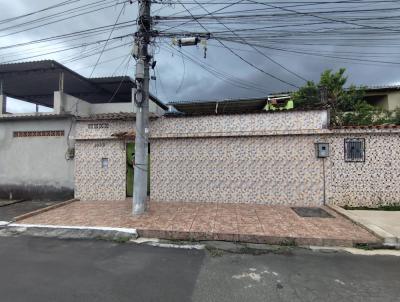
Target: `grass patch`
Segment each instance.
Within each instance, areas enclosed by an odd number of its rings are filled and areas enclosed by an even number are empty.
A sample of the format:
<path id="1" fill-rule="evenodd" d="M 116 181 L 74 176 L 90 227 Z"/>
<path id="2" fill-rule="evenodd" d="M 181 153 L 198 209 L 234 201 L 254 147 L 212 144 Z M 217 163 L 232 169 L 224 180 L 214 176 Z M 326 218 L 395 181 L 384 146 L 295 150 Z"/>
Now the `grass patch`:
<path id="1" fill-rule="evenodd" d="M 359 243 L 361 244 L 356 244 L 355 247 L 356 248 L 364 250 L 371 250 L 375 249 L 370 245 L 365 243 Z"/>
<path id="2" fill-rule="evenodd" d="M 289 247 L 293 247 L 297 246 L 296 241 L 295 243 L 295 239 L 286 239 L 282 240 L 279 244 L 280 246 Z"/>
<path id="3" fill-rule="evenodd" d="M 359 207 L 344 206 L 342 207 L 346 210 L 371 210 L 388 211 L 400 211 L 400 205 L 396 204 L 397 205 L 382 205 L 374 208 L 370 207 L 361 206 Z"/>
<path id="4" fill-rule="evenodd" d="M 208 246 L 206 246 L 206 249 L 212 257 L 219 257 L 223 256 L 224 252 L 223 250 L 216 248 Z"/>
<path id="5" fill-rule="evenodd" d="M 125 236 L 115 237 L 115 238 L 104 236 L 98 236 L 94 239 L 96 240 L 109 241 L 117 243 L 126 243 L 131 240 L 131 237 Z"/>
<path id="6" fill-rule="evenodd" d="M 130 241 L 131 238 L 126 236 L 122 236 L 120 237 L 114 238 L 113 241 L 117 243 L 125 243 L 129 241 Z"/>

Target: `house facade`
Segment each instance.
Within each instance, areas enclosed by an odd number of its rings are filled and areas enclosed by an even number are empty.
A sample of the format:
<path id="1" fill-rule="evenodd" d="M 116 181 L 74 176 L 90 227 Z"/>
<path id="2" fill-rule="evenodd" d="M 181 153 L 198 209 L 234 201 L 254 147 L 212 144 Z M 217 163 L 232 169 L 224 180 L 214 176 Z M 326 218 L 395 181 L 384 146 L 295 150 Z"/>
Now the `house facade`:
<path id="1" fill-rule="evenodd" d="M 127 77 L 102 78 L 88 79 L 74 72 L 54 61 L 32 62 L 0 65 L 1 80 L 0 105 L 0 199 L 68 199 L 74 196 L 76 183 L 75 176 L 76 120 L 81 116 L 105 115 L 126 112 L 131 119 L 135 116 L 136 108 L 132 99 L 132 91 L 135 85 L 133 81 Z M 46 106 L 51 108 L 51 112 L 36 112 L 16 114 L 9 113 L 7 109 L 7 97 L 15 98 Z M 152 95 L 148 110 L 152 116 L 160 116 L 168 108 Z"/>
<path id="2" fill-rule="evenodd" d="M 378 106 L 384 109 L 392 111 L 400 107 L 400 86 L 376 86 L 374 87 L 367 87 L 365 91 L 365 97 L 367 102 L 375 106 Z"/>
<path id="3" fill-rule="evenodd" d="M 385 128 L 354 128 L 328 129 L 328 112 L 324 110 L 309 111 L 295 111 L 189 116 L 168 116 L 152 119 L 150 125 L 150 200 L 162 202 L 192 202 L 247 203 L 313 206 L 327 204 L 376 206 L 380 204 L 400 202 L 400 164 L 398 160 L 400 153 L 400 128 L 394 126 Z M 128 116 L 120 116 L 106 120 L 102 118 L 78 121 L 77 128 L 76 163 L 76 198 L 90 200 L 125 200 L 126 174 L 126 145 L 133 139 L 119 138 L 113 134 L 124 132 L 132 132 L 134 123 Z M 328 148 L 321 158 L 317 150 L 320 144 Z M 108 125 L 90 130 L 90 124 Z"/>
<path id="4" fill-rule="evenodd" d="M 400 130 L 399 126 L 361 127 L 329 129 L 329 112 L 325 110 L 265 110 L 267 98 L 171 103 L 171 110 L 164 114 L 167 107 L 152 95 L 150 105 L 150 200 L 162 202 L 191 202 L 250 203 L 280 205 L 322 205 L 327 203 L 343 205 L 368 206 L 400 202 Z M 0 198 L 68 198 L 73 196 L 82 200 L 122 200 L 131 194 L 136 108 L 132 100 L 133 81 L 124 77 L 87 79 L 52 61 L 17 64 L 0 65 L 3 91 L 0 97 Z M 16 97 L 53 108 L 51 113 L 8 114 L 6 96 Z"/>
<path id="5" fill-rule="evenodd" d="M 33 199 L 37 198 L 56 199 L 67 199 L 74 196 L 74 164 L 72 151 L 74 143 L 71 135 L 74 131 L 75 125 L 71 115 L 50 114 L 26 115 L 0 115 L 0 199 Z"/>

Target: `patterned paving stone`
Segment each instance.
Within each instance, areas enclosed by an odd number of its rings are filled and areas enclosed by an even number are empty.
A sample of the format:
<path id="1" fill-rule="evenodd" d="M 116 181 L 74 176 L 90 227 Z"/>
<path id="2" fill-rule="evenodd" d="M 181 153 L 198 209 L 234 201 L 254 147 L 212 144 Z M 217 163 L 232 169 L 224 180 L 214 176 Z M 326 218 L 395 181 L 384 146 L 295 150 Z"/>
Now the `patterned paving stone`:
<path id="1" fill-rule="evenodd" d="M 295 214 L 290 207 L 265 205 L 239 204 L 181 203 L 167 203 L 151 202 L 146 214 L 139 216 L 132 216 L 132 203 L 131 198 L 123 201 L 78 201 L 50 211 L 19 221 L 21 223 L 59 225 L 120 227 L 136 228 L 141 236 L 171 239 L 222 240 L 277 244 L 294 242 L 303 245 L 336 245 L 351 246 L 357 243 L 378 243 L 380 240 L 365 230 L 327 208 L 323 208 L 334 217 L 328 218 L 301 217 Z"/>

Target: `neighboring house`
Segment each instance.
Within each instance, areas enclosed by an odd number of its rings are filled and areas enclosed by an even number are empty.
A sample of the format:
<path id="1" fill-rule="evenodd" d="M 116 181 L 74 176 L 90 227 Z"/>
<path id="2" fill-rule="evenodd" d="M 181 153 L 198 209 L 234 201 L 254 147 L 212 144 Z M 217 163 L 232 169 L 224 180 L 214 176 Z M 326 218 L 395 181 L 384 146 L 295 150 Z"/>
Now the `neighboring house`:
<path id="1" fill-rule="evenodd" d="M 371 104 L 377 106 L 381 107 L 387 110 L 395 110 L 396 108 L 400 108 L 400 86 L 372 86 L 366 88 L 366 101 Z"/>
<path id="2" fill-rule="evenodd" d="M 74 196 L 75 180 L 75 145 L 76 137 L 75 130 L 77 117 L 84 116 L 123 112 L 127 112 L 134 117 L 135 108 L 131 98 L 134 82 L 128 77 L 113 77 L 88 79 L 74 72 L 54 61 L 41 61 L 13 64 L 0 65 L 0 81 L 3 89 L 0 95 L 0 198 L 30 198 L 63 199 Z M 54 108 L 52 112 L 45 113 L 7 114 L 7 96 Z M 151 96 L 150 110 L 153 116 L 161 115 L 168 108 L 156 98 Z"/>
<path id="3" fill-rule="evenodd" d="M 396 109 L 396 108 L 400 108 L 400 85 L 390 85 L 386 86 L 370 86 L 365 88 L 365 99 L 369 104 L 380 107 L 384 109 L 392 111 Z M 268 99 L 270 103 L 276 101 L 290 101 L 292 92 L 288 92 L 286 93 L 278 93 L 269 95 L 266 99 Z"/>

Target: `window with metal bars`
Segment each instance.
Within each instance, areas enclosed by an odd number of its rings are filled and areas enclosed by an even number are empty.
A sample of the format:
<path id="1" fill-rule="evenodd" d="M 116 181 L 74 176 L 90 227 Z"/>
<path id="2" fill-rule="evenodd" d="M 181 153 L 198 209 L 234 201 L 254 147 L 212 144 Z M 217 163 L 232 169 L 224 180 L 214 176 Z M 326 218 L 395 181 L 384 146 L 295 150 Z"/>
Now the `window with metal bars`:
<path id="1" fill-rule="evenodd" d="M 365 160 L 365 139 L 359 138 L 355 138 L 351 139 L 345 139 L 344 142 L 344 151 L 345 161 L 348 162 L 364 162 Z"/>

